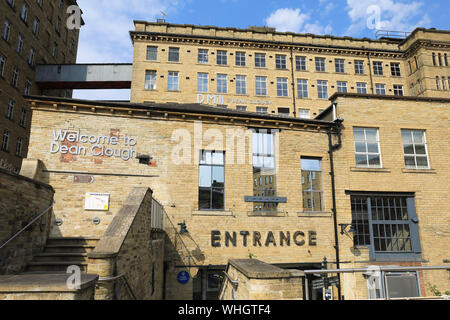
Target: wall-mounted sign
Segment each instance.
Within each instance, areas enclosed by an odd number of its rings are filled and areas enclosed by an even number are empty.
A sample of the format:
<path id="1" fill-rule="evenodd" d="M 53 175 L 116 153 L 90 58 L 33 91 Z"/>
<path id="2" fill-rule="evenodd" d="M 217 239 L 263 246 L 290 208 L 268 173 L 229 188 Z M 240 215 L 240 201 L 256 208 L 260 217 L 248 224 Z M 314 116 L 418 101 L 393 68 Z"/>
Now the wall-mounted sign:
<path id="1" fill-rule="evenodd" d="M 251 196 L 245 196 L 244 198 L 245 202 L 265 203 L 287 203 L 287 198 L 285 197 L 269 197 Z"/>
<path id="2" fill-rule="evenodd" d="M 86 183 L 91 184 L 95 182 L 95 180 L 94 176 L 80 175 L 75 175 L 74 178 L 74 183 Z"/>
<path id="3" fill-rule="evenodd" d="M 247 105 L 258 105 L 262 106 L 267 105 L 273 105 L 273 102 L 269 100 L 256 99 L 234 98 L 227 98 L 223 95 L 205 94 L 197 94 L 197 103 L 201 104 L 214 105 L 226 105 L 230 104 Z"/>
<path id="4" fill-rule="evenodd" d="M 182 271 L 178 273 L 177 277 L 177 281 L 181 284 L 185 284 L 189 282 L 190 278 L 190 277 L 189 273 L 185 271 Z"/>
<path id="5" fill-rule="evenodd" d="M 85 200 L 85 210 L 96 211 L 108 211 L 109 209 L 109 202 L 110 196 L 109 194 L 91 193 L 86 193 Z"/>

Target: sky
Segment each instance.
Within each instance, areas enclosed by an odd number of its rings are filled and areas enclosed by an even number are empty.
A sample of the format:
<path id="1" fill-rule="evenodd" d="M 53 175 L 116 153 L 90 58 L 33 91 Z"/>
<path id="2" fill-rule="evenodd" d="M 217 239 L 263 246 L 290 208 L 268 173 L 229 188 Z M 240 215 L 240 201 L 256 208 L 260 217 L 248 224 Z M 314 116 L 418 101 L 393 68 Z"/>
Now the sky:
<path id="1" fill-rule="evenodd" d="M 77 1 L 83 12 L 84 25 L 81 29 L 79 43 L 77 63 L 131 63 L 133 50 L 129 32 L 134 29 L 133 20 L 156 21 L 157 18 L 165 18 L 168 23 L 206 25 L 225 27 L 246 28 L 250 26 L 265 26 L 274 27 L 280 32 L 285 31 L 326 35 L 376 38 L 376 29 L 411 32 L 417 27 L 444 29 L 450 30 L 450 2 L 446 0 L 305 0 L 262 0 L 256 1 L 240 0 L 79 0 Z M 73 98 L 87 99 L 129 100 L 129 90 L 76 90 Z"/>

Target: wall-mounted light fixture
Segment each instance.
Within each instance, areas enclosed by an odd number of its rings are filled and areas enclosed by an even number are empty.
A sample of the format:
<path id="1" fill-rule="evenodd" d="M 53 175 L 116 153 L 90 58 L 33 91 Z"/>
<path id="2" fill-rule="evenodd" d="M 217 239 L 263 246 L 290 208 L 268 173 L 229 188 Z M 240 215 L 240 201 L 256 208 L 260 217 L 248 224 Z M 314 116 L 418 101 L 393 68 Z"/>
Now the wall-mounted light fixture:
<path id="1" fill-rule="evenodd" d="M 185 221 L 182 223 L 178 223 L 178 224 L 180 227 L 180 232 L 178 233 L 182 234 L 186 234 L 189 233 L 187 229 L 187 227 Z"/>

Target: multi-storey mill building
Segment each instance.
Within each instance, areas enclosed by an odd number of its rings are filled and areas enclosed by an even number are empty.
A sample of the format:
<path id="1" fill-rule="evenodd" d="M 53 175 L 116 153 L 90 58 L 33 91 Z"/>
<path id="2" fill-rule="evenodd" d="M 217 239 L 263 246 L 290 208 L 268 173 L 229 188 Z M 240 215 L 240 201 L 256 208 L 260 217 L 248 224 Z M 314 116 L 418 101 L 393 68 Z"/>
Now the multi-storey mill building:
<path id="1" fill-rule="evenodd" d="M 20 170 L 22 159 L 27 157 L 31 114 L 28 105 L 22 95 L 41 94 L 56 96 L 72 97 L 72 90 L 58 90 L 42 91 L 35 83 L 36 66 L 40 64 L 70 64 L 76 62 L 79 30 L 69 30 L 66 26 L 66 20 L 69 16 L 66 9 L 72 5 L 78 5 L 75 0 L 5 0 L 0 2 L 0 124 L 0 159 L 2 166 L 16 172 Z"/>
<path id="2" fill-rule="evenodd" d="M 432 29 L 417 29 L 405 39 L 383 37 L 378 40 L 277 32 L 274 28 L 256 27 L 241 29 L 135 21 L 135 31 L 130 32 L 135 47 L 131 102 L 171 102 L 196 103 L 233 109 L 306 118 L 313 118 L 328 106 L 328 99 L 334 92 L 405 96 L 448 97 L 450 85 L 449 60 L 449 32 Z"/>

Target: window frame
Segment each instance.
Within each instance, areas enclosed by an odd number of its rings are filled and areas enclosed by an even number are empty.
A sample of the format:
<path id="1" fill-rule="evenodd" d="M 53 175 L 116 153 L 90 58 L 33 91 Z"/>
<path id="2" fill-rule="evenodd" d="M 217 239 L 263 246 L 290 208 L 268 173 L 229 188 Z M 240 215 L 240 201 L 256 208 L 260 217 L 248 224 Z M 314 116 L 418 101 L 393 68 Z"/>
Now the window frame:
<path id="1" fill-rule="evenodd" d="M 335 69 L 336 73 L 345 73 L 345 59 L 336 58 L 335 61 Z"/>
<path id="2" fill-rule="evenodd" d="M 374 61 L 372 62 L 373 68 L 373 72 L 375 76 L 384 76 L 383 63 L 382 61 Z"/>
<path id="3" fill-rule="evenodd" d="M 246 65 L 246 52 L 241 51 L 237 51 L 235 54 L 235 62 L 236 66 L 245 67 Z"/>
<path id="4" fill-rule="evenodd" d="M 366 74 L 365 73 L 365 71 L 364 60 L 354 60 L 355 74 L 362 75 Z"/>
<path id="5" fill-rule="evenodd" d="M 308 80 L 306 79 L 297 79 L 297 97 L 302 99 L 309 98 L 308 85 Z"/>
<path id="6" fill-rule="evenodd" d="M 239 95 L 246 95 L 247 93 L 247 76 L 245 75 L 236 75 L 236 94 Z"/>
<path id="7" fill-rule="evenodd" d="M 277 97 L 289 97 L 289 91 L 288 78 L 282 77 L 277 77 Z"/>
<path id="8" fill-rule="evenodd" d="M 317 86 L 318 98 L 321 99 L 328 99 L 329 95 L 328 88 L 328 81 L 326 80 L 317 80 Z M 325 89 L 325 93 L 324 91 Z"/>
<path id="9" fill-rule="evenodd" d="M 225 66 L 228 65 L 228 52 L 225 50 L 217 50 L 216 57 L 216 63 L 217 65 L 221 65 Z"/>
<path id="10" fill-rule="evenodd" d="M 217 92 L 218 93 L 223 94 L 227 94 L 228 92 L 228 75 L 226 74 L 217 74 L 216 88 Z"/>
<path id="11" fill-rule="evenodd" d="M 146 61 L 158 61 L 158 46 L 147 46 L 146 49 Z M 151 59 L 152 55 L 154 55 L 154 59 Z M 153 52 L 149 49 L 154 49 L 154 51 Z"/>
<path id="12" fill-rule="evenodd" d="M 168 83 L 167 90 L 170 91 L 175 91 L 175 92 L 180 90 L 179 83 L 179 72 L 177 71 L 168 71 Z M 177 79 L 176 80 L 176 81 L 173 80 Z"/>
<path id="13" fill-rule="evenodd" d="M 197 74 L 197 92 L 200 93 L 208 93 L 209 91 L 209 75 L 208 73 L 204 73 L 200 72 L 198 73 Z M 206 91 L 204 88 L 206 84 Z M 204 77 L 205 76 L 207 77 Z"/>
<path id="14" fill-rule="evenodd" d="M 258 96 L 267 96 L 268 93 L 267 88 L 267 77 L 265 76 L 256 76 L 255 79 L 255 95 Z M 262 86 L 262 85 L 264 85 L 263 89 Z M 263 92 L 265 93 L 262 93 Z"/>
<path id="15" fill-rule="evenodd" d="M 178 47 L 169 47 L 168 58 L 168 62 L 179 63 L 180 61 L 180 48 Z M 176 60 L 173 58 L 176 57 Z"/>
<path id="16" fill-rule="evenodd" d="M 287 56 L 283 54 L 276 54 L 275 57 L 275 61 L 276 69 L 279 70 L 287 70 Z"/>
<path id="17" fill-rule="evenodd" d="M 266 54 L 264 53 L 255 53 L 255 68 L 266 68 L 267 66 Z"/>
<path id="18" fill-rule="evenodd" d="M 408 129 L 401 129 L 402 140 L 402 144 L 404 157 L 405 167 L 406 169 L 421 170 L 429 170 L 431 169 L 428 149 L 428 145 L 426 135 L 426 130 Z M 403 133 L 407 133 L 405 132 L 410 132 L 411 136 L 411 143 L 415 154 L 407 154 L 405 149 L 406 149 L 404 137 Z M 414 133 L 421 132 L 422 134 L 422 139 L 423 143 L 416 143 L 414 137 Z M 427 162 L 427 166 L 418 166 L 417 157 L 426 158 Z M 417 154 L 416 149 L 416 145 L 421 145 L 424 144 L 425 155 L 421 154 Z M 415 163 L 414 167 L 406 164 L 406 157 L 414 157 L 414 161 Z"/>
<path id="19" fill-rule="evenodd" d="M 305 157 L 301 157 L 301 172 L 302 182 L 301 180 L 302 188 L 303 212 L 312 213 L 319 213 L 325 211 L 324 201 L 324 197 L 323 170 L 323 158 Z M 309 160 L 318 161 L 319 167 L 320 165 L 320 170 L 305 170 L 303 163 L 304 160 Z M 316 179 L 312 177 L 318 172 L 320 173 L 320 188 L 321 189 L 317 190 L 313 188 L 313 180 Z M 314 197 L 314 193 L 318 193 L 320 195 L 319 200 L 320 198 L 320 206 L 319 210 L 315 210 Z M 309 210 L 309 206 L 305 206 L 305 192 L 306 194 L 311 193 L 310 201 L 311 199 L 311 210 Z M 304 185 L 307 183 L 304 180 L 304 173 L 308 173 L 308 177 L 309 183 L 311 187 L 308 189 L 304 189 Z"/>
<path id="20" fill-rule="evenodd" d="M 381 150 L 380 135 L 379 128 L 367 127 L 353 127 L 354 150 L 355 158 L 355 164 L 357 168 L 368 168 L 368 169 L 372 168 L 379 169 L 383 168 L 382 154 Z M 376 141 L 367 139 L 367 130 L 377 130 Z M 371 165 L 369 157 L 372 155 L 378 156 L 380 164 L 378 165 Z M 364 130 L 364 140 L 356 140 L 356 130 Z M 373 152 L 369 152 L 369 143 L 377 143 L 378 153 Z M 364 155 L 366 159 L 366 165 L 358 164 L 357 158 L 358 154 L 360 156 Z M 366 152 L 357 151 L 357 143 L 364 143 Z"/>
<path id="21" fill-rule="evenodd" d="M 226 164 L 225 151 L 211 150 L 200 150 L 200 155 L 198 167 L 199 178 L 198 181 L 198 211 L 225 211 L 226 189 Z M 201 171 L 201 167 L 210 167 L 211 171 L 211 187 L 200 187 Z M 200 195 L 201 188 L 206 189 L 210 189 L 210 204 L 208 209 L 200 207 Z M 222 168 L 223 172 L 223 187 L 213 187 L 213 176 L 214 168 L 218 168 L 216 167 Z M 223 207 L 214 209 L 213 202 L 213 189 L 222 189 L 223 193 Z M 222 164 L 214 164 L 214 160 L 213 154 L 217 153 L 222 154 L 222 158 L 223 160 Z M 207 160 L 205 160 L 205 163 L 202 163 L 203 159 L 208 159 L 207 158 L 206 153 L 211 153 L 211 162 L 209 165 Z M 205 155 L 205 157 L 202 156 Z"/>
<path id="22" fill-rule="evenodd" d="M 296 71 L 307 71 L 307 57 L 305 56 L 296 56 Z"/>
<path id="23" fill-rule="evenodd" d="M 326 72 L 326 59 L 327 58 L 317 57 L 316 56 L 315 61 L 316 72 Z"/>

